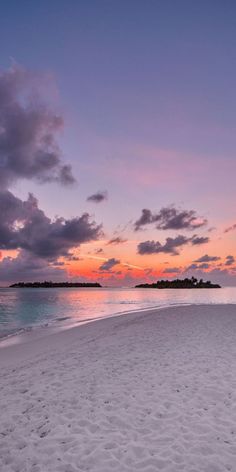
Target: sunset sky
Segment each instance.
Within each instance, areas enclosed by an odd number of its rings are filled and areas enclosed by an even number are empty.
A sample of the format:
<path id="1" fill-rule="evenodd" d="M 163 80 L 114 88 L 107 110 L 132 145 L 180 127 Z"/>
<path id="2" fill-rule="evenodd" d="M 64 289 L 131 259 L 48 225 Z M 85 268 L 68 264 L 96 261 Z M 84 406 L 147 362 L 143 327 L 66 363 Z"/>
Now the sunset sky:
<path id="1" fill-rule="evenodd" d="M 151 282 L 161 278 L 196 276 L 226 285 L 236 285 L 236 215 L 235 208 L 236 186 L 236 92 L 236 5 L 234 1 L 200 0 L 196 2 L 167 0 L 73 1 L 56 0 L 35 2 L 9 0 L 1 9 L 0 31 L 0 286 L 16 281 L 43 280 L 97 281 L 107 286 L 132 286 L 139 282 Z"/>

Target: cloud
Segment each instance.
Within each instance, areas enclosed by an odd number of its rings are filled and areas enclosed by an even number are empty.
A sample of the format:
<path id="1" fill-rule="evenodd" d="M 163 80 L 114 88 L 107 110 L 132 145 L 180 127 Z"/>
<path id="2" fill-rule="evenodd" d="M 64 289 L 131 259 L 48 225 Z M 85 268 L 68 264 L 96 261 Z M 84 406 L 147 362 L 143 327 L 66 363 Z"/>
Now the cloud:
<path id="1" fill-rule="evenodd" d="M 152 223 L 156 223 L 156 228 L 164 230 L 181 230 L 186 229 L 193 230 L 197 228 L 201 227 L 207 224 L 207 220 L 201 217 L 198 217 L 194 210 L 179 210 L 172 206 L 167 207 L 163 207 L 157 214 L 152 213 L 150 209 L 143 209 L 141 216 L 134 224 L 135 231 L 139 231 L 142 227 Z"/>
<path id="2" fill-rule="evenodd" d="M 197 266 L 199 269 L 206 269 L 210 268 L 210 265 L 206 262 L 202 263 Z"/>
<path id="3" fill-rule="evenodd" d="M 229 254 L 226 258 L 225 266 L 226 264 L 226 266 L 230 266 L 234 264 L 235 263 L 235 259 L 234 256 L 230 255 Z"/>
<path id="4" fill-rule="evenodd" d="M 206 254 L 207 255 L 205 255 L 194 261 L 194 262 L 198 262 L 202 263 L 207 262 L 214 262 L 220 260 L 221 258 L 217 256 L 210 256 Z"/>
<path id="5" fill-rule="evenodd" d="M 115 266 L 119 264 L 120 264 L 120 260 L 113 258 L 111 258 L 106 261 L 99 267 L 99 271 L 109 271 Z"/>
<path id="6" fill-rule="evenodd" d="M 142 255 L 146 254 L 150 254 L 165 253 L 173 255 L 179 255 L 179 248 L 190 243 L 193 245 L 200 245 L 206 242 L 208 242 L 209 238 L 201 238 L 195 235 L 189 238 L 182 235 L 180 235 L 174 238 L 168 237 L 163 245 L 158 241 L 145 241 L 138 244 L 138 253 Z"/>
<path id="7" fill-rule="evenodd" d="M 116 237 L 108 241 L 107 245 L 116 245 L 124 243 L 128 240 L 121 237 Z"/>
<path id="8" fill-rule="evenodd" d="M 60 281 L 68 279 L 68 275 L 64 268 L 59 267 L 58 263 L 54 264 L 50 264 L 46 261 L 36 257 L 22 250 L 16 258 L 6 257 L 0 262 L 0 281 L 6 283 L 21 281 L 38 281 L 51 280 Z"/>
<path id="9" fill-rule="evenodd" d="M 185 271 L 190 270 L 194 270 L 198 268 L 198 265 L 194 263 L 193 263 L 185 269 L 187 270 Z"/>
<path id="10" fill-rule="evenodd" d="M 189 239 L 182 235 L 180 235 L 175 238 L 167 238 L 165 243 L 163 244 L 162 244 L 158 241 L 155 242 L 154 240 L 150 241 L 145 241 L 138 244 L 138 253 L 142 255 L 147 254 L 168 253 L 168 254 L 177 255 L 179 254 L 178 249 L 180 247 L 187 244 L 189 241 Z"/>
<path id="11" fill-rule="evenodd" d="M 92 196 L 87 197 L 87 201 L 96 203 L 100 203 L 105 200 L 107 200 L 108 196 L 107 192 L 105 191 L 100 191 L 96 193 L 91 195 Z"/>
<path id="12" fill-rule="evenodd" d="M 194 236 L 192 239 L 192 244 L 195 245 L 199 245 L 208 243 L 210 241 L 209 237 L 202 237 Z"/>
<path id="13" fill-rule="evenodd" d="M 43 102 L 41 95 L 40 76 L 32 73 L 21 67 L 13 65 L 10 69 L 0 73 L 0 189 L 7 189 L 13 182 L 19 179 L 34 179 L 41 182 L 58 181 L 65 185 L 69 185 L 75 182 L 70 166 L 62 163 L 60 150 L 56 141 L 56 136 L 63 126 L 63 120 L 61 116 L 52 111 L 50 107 Z"/>
<path id="14" fill-rule="evenodd" d="M 227 228 L 226 228 L 224 232 L 227 233 L 231 231 L 236 230 L 236 223 L 231 226 Z"/>
<path id="15" fill-rule="evenodd" d="M 148 224 L 153 223 L 153 216 L 151 210 L 147 209 L 142 209 L 142 213 L 140 218 L 134 223 L 135 229 L 136 232 L 144 226 Z"/>
<path id="16" fill-rule="evenodd" d="M 68 256 L 70 249 L 78 246 L 83 243 L 98 239 L 101 234 L 101 226 L 92 221 L 88 213 L 85 213 L 78 217 L 70 219 L 58 218 L 52 220 L 46 216 L 44 212 L 38 207 L 37 199 L 30 193 L 27 200 L 23 201 L 16 197 L 10 191 L 0 192 L 0 249 L 22 249 L 31 253 L 38 257 L 51 261 L 56 259 L 61 256 Z"/>

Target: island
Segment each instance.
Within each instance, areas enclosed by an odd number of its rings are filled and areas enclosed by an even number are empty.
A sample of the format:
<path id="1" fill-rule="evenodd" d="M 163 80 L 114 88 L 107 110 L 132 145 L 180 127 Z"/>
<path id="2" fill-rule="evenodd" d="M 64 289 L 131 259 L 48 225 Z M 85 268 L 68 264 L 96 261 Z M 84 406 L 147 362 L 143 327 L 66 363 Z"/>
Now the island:
<path id="1" fill-rule="evenodd" d="M 59 282 L 45 281 L 43 282 L 21 282 L 15 283 L 9 286 L 9 288 L 102 288 L 102 287 L 99 283 L 95 283 L 87 282 L 89 283 L 73 282 Z"/>
<path id="2" fill-rule="evenodd" d="M 216 288 L 220 288 L 222 287 L 218 284 L 214 284 L 209 281 L 204 282 L 202 278 L 198 281 L 199 280 L 194 277 L 190 278 L 192 279 L 187 278 L 183 279 L 167 280 L 160 280 L 154 283 L 149 284 L 147 283 L 143 283 L 135 286 L 135 288 L 145 288 L 166 289 L 189 289 Z"/>

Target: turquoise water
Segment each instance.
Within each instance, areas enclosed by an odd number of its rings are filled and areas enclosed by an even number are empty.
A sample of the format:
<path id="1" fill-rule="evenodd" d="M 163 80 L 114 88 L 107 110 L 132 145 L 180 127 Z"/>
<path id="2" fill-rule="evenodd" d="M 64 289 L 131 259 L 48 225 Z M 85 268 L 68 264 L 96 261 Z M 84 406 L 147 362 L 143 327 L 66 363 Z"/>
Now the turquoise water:
<path id="1" fill-rule="evenodd" d="M 173 290 L 137 289 L 62 289 L 22 289 L 12 288 L 0 289 L 0 337 L 4 337 L 12 334 L 42 326 L 57 326 L 64 327 L 85 321 L 108 316 L 119 313 L 147 308 L 186 304 L 204 304 L 231 303 L 236 304 L 236 287 L 227 287 L 220 289 L 184 289 Z"/>

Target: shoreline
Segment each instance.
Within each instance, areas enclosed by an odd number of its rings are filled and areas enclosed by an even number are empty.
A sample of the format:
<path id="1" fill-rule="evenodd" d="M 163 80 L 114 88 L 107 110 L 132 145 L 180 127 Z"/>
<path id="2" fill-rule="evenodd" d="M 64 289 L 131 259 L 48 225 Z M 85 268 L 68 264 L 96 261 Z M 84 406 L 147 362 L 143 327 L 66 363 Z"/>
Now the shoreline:
<path id="1" fill-rule="evenodd" d="M 140 314 L 141 313 L 148 314 L 156 311 L 174 308 L 180 308 L 186 306 L 212 306 L 210 305 L 221 306 L 230 305 L 234 306 L 234 304 L 217 304 L 201 303 L 197 304 L 189 303 L 178 303 L 180 304 L 165 305 L 129 310 L 118 312 L 105 316 L 99 316 L 95 318 L 86 319 L 72 323 L 64 324 L 60 325 L 57 321 L 45 324 L 46 325 L 38 325 L 30 327 L 22 328 L 17 331 L 4 336 L 0 337 L 0 353 L 7 348 L 23 345 L 37 341 L 39 341 L 45 337 L 52 336 L 68 331 L 81 328 L 84 325 L 118 317 Z"/>
<path id="2" fill-rule="evenodd" d="M 95 318 L 84 319 L 73 322 L 68 316 L 61 320 L 54 320 L 45 324 L 41 324 L 18 329 L 18 331 L 14 331 L 6 335 L 0 336 L 0 350 L 12 345 L 24 343 L 50 335 L 55 334 L 72 329 L 77 328 L 85 324 L 91 323 L 104 320 L 115 317 L 126 315 L 152 311 L 155 310 L 161 310 L 167 308 L 186 306 L 195 305 L 190 303 L 181 303 L 177 304 L 156 306 L 145 308 L 121 311 L 111 314 L 104 316 L 99 316 Z M 68 320 L 68 323 L 59 323 L 64 320 Z"/>
<path id="3" fill-rule="evenodd" d="M 3 359 L 7 359 L 7 353 L 9 352 L 11 357 L 14 357 L 14 353 L 29 351 L 30 353 L 30 348 L 40 350 L 44 348 L 48 341 L 53 342 L 57 345 L 62 341 L 69 341 L 70 338 L 74 339 L 79 336 L 80 330 L 86 328 L 86 326 L 94 326 L 95 330 L 97 323 L 103 324 L 105 329 L 113 320 L 118 320 L 124 318 L 130 322 L 140 315 L 143 315 L 144 319 L 150 315 L 161 314 L 165 311 L 170 310 L 181 310 L 182 307 L 199 308 L 204 308 L 211 307 L 220 308 L 229 307 L 236 310 L 236 304 L 210 304 L 206 303 L 195 304 L 187 303 L 185 304 L 175 304 L 171 305 L 146 308 L 136 309 L 112 314 L 105 317 L 100 317 L 79 321 L 79 322 L 67 325 L 47 326 L 38 326 L 34 328 L 25 330 L 21 333 L 17 333 L 0 339 L 0 367 Z"/>
<path id="4" fill-rule="evenodd" d="M 35 309 L 38 316 L 34 316 L 34 307 L 30 308 L 31 299 L 30 290 L 26 289 L 26 293 L 20 294 L 20 289 L 13 289 L 13 294 L 9 301 L 7 295 L 3 292 L 0 302 L 3 306 L 2 313 L 4 322 L 1 326 L 0 341 L 0 349 L 8 344 L 13 344 L 30 339 L 30 336 L 34 337 L 40 337 L 46 335 L 46 332 L 54 332 L 76 326 L 88 321 L 100 318 L 144 310 L 155 309 L 160 309 L 167 306 L 181 306 L 187 304 L 214 304 L 236 303 L 236 290 L 231 287 L 225 287 L 220 291 L 204 289 L 198 290 L 159 290 L 158 295 L 156 289 L 150 290 L 147 295 L 147 290 L 141 289 L 141 296 L 133 289 L 108 289 L 82 289 L 78 292 L 72 289 L 72 295 L 68 297 L 68 305 L 67 302 L 67 293 L 62 289 L 56 289 L 55 302 L 53 305 L 52 302 L 54 295 L 51 290 L 47 295 L 44 288 L 42 297 L 37 291 L 36 298 L 33 294 L 36 304 Z M 86 296 L 88 290 L 94 291 L 88 304 Z M 11 308 L 8 313 L 8 302 L 11 302 Z M 97 303 L 96 300 L 97 295 L 93 294 L 99 292 Z M 7 316 L 4 318 L 4 309 Z M 25 308 L 27 316 L 23 313 Z"/>
<path id="5" fill-rule="evenodd" d="M 191 472 L 213 472 L 234 471 L 236 448 L 236 305 L 215 305 L 211 304 L 170 307 L 119 315 L 94 321 L 75 328 L 39 338 L 34 341 L 6 347 L 0 351 L 0 368 L 1 383 L 0 406 L 2 414 L 0 433 L 0 470 L 7 472 L 72 472 L 86 471 L 97 472 L 135 472 L 139 470 L 150 472 Z"/>

